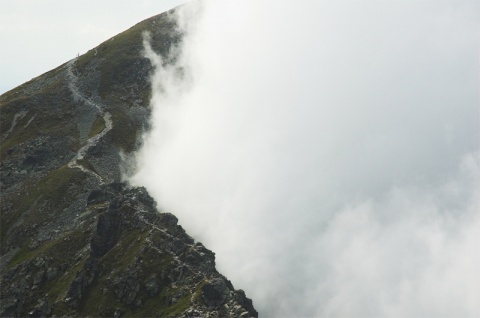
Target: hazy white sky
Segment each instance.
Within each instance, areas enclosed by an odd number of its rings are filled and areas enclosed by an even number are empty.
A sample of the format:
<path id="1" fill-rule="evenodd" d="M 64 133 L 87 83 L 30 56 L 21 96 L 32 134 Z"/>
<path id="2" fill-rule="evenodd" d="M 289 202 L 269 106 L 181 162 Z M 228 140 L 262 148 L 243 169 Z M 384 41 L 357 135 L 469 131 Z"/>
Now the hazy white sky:
<path id="1" fill-rule="evenodd" d="M 79 1 L 49 0 L 0 0 L 0 94 L 52 69 L 76 56 L 85 52 L 122 31 L 147 18 L 160 13 L 186 1 L 178 0 L 107 0 L 97 1 L 93 0 Z"/>

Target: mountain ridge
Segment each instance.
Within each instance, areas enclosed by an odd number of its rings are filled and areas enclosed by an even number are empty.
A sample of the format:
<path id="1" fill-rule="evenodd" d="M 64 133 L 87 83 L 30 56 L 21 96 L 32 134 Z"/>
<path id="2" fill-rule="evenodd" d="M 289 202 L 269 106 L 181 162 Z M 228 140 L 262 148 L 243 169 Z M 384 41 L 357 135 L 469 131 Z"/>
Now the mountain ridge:
<path id="1" fill-rule="evenodd" d="M 174 17 L 176 8 L 141 22 L 84 54 L 5 93 L 0 96 L 1 168 L 0 174 L 1 198 L 1 294 L 0 317 L 92 316 L 247 317 L 259 316 L 243 291 L 234 289 L 230 281 L 216 271 L 214 253 L 192 239 L 177 222 L 176 217 L 169 213 L 159 213 L 155 202 L 144 188 L 135 188 L 122 181 L 126 169 L 125 158 L 131 157 L 140 146 L 142 134 L 149 129 L 150 76 L 154 68 L 143 55 L 142 32 L 150 31 L 152 48 L 168 62 L 169 52 L 183 40 Z"/>

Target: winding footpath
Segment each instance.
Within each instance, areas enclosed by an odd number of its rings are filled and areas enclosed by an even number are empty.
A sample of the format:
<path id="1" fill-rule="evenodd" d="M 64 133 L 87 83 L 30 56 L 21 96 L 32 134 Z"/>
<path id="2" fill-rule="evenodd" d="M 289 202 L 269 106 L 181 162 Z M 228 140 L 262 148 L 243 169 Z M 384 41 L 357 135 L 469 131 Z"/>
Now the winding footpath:
<path id="1" fill-rule="evenodd" d="M 79 78 L 73 73 L 73 66 L 77 58 L 75 58 L 68 63 L 67 76 L 68 86 L 75 100 L 78 100 L 82 102 L 87 106 L 95 108 L 102 117 L 105 123 L 105 128 L 101 132 L 87 140 L 84 146 L 79 149 L 75 157 L 68 163 L 68 167 L 73 168 L 77 168 L 86 173 L 96 178 L 102 185 L 106 183 L 100 175 L 78 163 L 78 161 L 83 159 L 90 148 L 96 145 L 101 138 L 113 128 L 113 122 L 111 118 L 111 114 L 103 109 L 101 105 L 98 104 L 86 97 L 79 91 L 77 83 Z"/>
<path id="2" fill-rule="evenodd" d="M 192 272 L 198 281 L 190 290 L 191 295 L 190 298 L 190 308 L 196 309 L 195 300 L 195 293 L 199 285 L 204 282 L 209 280 L 207 276 L 199 270 L 194 268 L 180 259 L 175 253 L 167 248 L 165 251 L 172 256 L 174 261 L 181 270 L 180 274 L 172 284 L 175 285 L 176 281 L 177 281 L 182 277 L 184 268 Z M 150 222 L 146 219 L 142 213 L 139 213 L 138 216 L 140 221 L 147 225 L 151 227 L 149 234 L 155 230 L 161 232 L 169 240 L 173 240 L 176 238 L 170 234 L 165 230 Z M 149 237 L 147 237 L 146 241 L 152 249 L 156 250 L 159 255 L 163 255 L 163 251 L 158 248 L 155 245 Z M 190 250 L 195 250 L 200 254 L 203 253 L 196 250 L 196 247 L 195 243 L 193 244 L 186 244 Z"/>

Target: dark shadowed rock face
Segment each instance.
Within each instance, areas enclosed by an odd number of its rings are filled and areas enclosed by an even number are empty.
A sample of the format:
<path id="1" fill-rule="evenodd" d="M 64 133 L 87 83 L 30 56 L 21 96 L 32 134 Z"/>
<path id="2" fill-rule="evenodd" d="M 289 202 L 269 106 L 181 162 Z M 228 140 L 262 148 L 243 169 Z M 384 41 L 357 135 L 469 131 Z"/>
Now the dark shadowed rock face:
<path id="1" fill-rule="evenodd" d="M 117 317 L 125 316 L 156 317 L 249 317 L 258 315 L 243 291 L 234 289 L 231 283 L 215 270 L 215 255 L 185 233 L 174 215 L 157 211 L 155 202 L 144 188 L 133 188 L 121 182 L 122 156 L 128 158 L 138 147 L 141 134 L 148 128 L 150 88 L 149 77 L 153 67 L 142 55 L 142 31 L 151 31 L 153 48 L 164 56 L 183 38 L 169 12 L 146 20 L 83 55 L 0 96 L 1 164 L 0 175 L 1 197 L 1 267 L 0 317 L 94 316 Z"/>

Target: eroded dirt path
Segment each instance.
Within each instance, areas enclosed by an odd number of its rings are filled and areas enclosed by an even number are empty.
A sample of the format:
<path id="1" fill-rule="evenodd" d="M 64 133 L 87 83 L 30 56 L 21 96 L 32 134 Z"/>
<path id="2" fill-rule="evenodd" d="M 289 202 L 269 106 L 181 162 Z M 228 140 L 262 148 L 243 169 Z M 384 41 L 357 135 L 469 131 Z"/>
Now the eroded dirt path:
<path id="1" fill-rule="evenodd" d="M 91 175 L 97 179 L 101 185 L 105 183 L 103 178 L 98 174 L 82 165 L 79 161 L 83 159 L 90 148 L 96 145 L 100 139 L 106 135 L 113 127 L 113 123 L 110 113 L 105 111 L 102 106 L 82 94 L 78 88 L 78 78 L 73 71 L 73 66 L 76 60 L 76 58 L 68 62 L 67 76 L 68 86 L 75 100 L 78 100 L 88 106 L 95 108 L 103 119 L 105 124 L 105 128 L 101 132 L 87 140 L 84 146 L 79 149 L 75 157 L 67 164 L 71 168 L 77 168 L 86 173 Z"/>

